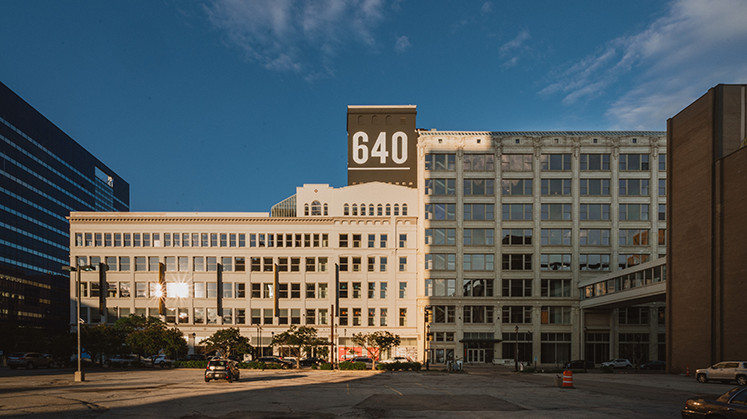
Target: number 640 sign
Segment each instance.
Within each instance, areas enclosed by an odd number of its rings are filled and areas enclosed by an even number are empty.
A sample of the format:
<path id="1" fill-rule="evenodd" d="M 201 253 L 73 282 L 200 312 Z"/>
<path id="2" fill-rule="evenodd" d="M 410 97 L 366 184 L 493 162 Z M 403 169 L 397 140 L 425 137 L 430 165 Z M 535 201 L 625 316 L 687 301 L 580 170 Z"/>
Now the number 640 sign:
<path id="1" fill-rule="evenodd" d="M 352 136 L 353 159 L 356 164 L 365 164 L 371 158 L 378 158 L 380 164 L 387 164 L 387 160 L 390 156 L 390 149 L 391 151 L 391 159 L 394 164 L 402 164 L 406 162 L 408 157 L 408 135 L 401 131 L 393 133 L 391 139 L 391 149 L 387 148 L 387 137 L 385 132 L 380 132 L 372 146 L 369 142 L 369 138 L 367 132 L 359 131 Z"/>

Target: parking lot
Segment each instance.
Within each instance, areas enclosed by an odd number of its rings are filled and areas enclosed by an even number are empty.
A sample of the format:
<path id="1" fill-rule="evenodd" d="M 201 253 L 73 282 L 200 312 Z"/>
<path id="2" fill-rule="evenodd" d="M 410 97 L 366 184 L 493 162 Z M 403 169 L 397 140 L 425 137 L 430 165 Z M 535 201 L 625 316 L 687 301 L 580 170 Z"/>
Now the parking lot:
<path id="1" fill-rule="evenodd" d="M 596 373 L 574 375 L 574 390 L 554 387 L 554 374 L 515 374 L 508 367 L 467 367 L 467 373 L 419 372 L 380 373 L 371 371 L 257 370 L 241 370 L 241 381 L 232 383 L 221 381 L 204 382 L 202 369 L 178 369 L 88 370 L 85 383 L 74 383 L 72 369 L 28 370 L 0 369 L 0 417 L 97 418 L 242 418 L 451 418 L 485 418 L 498 416 L 512 418 L 677 418 L 686 398 L 698 395 L 719 394 L 735 386 L 724 384 L 699 384 L 694 378 L 660 373 L 646 374 L 624 373 L 606 374 Z"/>

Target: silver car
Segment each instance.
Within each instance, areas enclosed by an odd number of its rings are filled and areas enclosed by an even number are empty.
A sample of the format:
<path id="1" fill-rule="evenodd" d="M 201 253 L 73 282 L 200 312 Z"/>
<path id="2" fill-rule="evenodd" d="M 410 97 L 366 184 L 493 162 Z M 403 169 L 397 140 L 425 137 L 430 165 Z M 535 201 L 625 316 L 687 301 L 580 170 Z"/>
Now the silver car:
<path id="1" fill-rule="evenodd" d="M 696 379 L 702 383 L 706 383 L 710 380 L 725 382 L 736 381 L 741 386 L 747 385 L 747 362 L 743 361 L 726 361 L 715 364 L 708 368 L 696 370 Z"/>
<path id="2" fill-rule="evenodd" d="M 44 356 L 40 353 L 32 352 L 19 352 L 17 353 L 12 353 L 8 358 L 8 365 L 11 369 L 15 369 L 18 367 L 24 367 L 27 369 L 31 369 L 44 366 L 50 369 L 53 365 L 53 360 Z"/>

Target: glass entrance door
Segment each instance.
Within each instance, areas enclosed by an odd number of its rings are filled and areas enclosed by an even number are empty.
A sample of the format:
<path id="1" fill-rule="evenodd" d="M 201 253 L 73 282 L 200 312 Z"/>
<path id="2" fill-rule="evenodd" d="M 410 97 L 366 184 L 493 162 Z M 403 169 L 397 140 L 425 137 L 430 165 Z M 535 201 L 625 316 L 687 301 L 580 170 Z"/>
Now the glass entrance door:
<path id="1" fill-rule="evenodd" d="M 485 349 L 479 349 L 467 348 L 467 358 L 466 363 L 485 363 Z"/>

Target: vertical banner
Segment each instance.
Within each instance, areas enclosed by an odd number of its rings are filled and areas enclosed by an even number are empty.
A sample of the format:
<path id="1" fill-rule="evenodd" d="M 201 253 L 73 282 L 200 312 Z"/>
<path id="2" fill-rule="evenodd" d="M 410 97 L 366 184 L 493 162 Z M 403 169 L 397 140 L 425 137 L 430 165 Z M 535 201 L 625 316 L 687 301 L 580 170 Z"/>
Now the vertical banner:
<path id="1" fill-rule="evenodd" d="M 108 295 L 108 285 L 106 279 L 105 263 L 99 263 L 97 267 L 99 275 L 99 286 L 100 290 L 99 297 L 99 313 L 103 323 L 105 321 L 106 311 L 106 299 Z"/>
<path id="2" fill-rule="evenodd" d="M 217 289 L 216 301 L 217 305 L 218 317 L 221 318 L 221 325 L 222 323 L 222 317 L 223 313 L 222 306 L 223 285 L 222 278 L 223 268 L 222 263 L 217 263 L 216 271 Z"/>
<path id="3" fill-rule="evenodd" d="M 159 316 L 166 316 L 165 301 L 166 296 L 165 281 L 165 263 L 159 263 L 158 280 L 159 287 L 160 293 L 158 305 L 159 311 Z"/>
<path id="4" fill-rule="evenodd" d="M 279 317 L 279 291 L 278 293 L 279 285 L 279 273 L 277 264 L 273 264 L 274 292 L 274 312 L 273 317 Z"/>
<path id="5" fill-rule="evenodd" d="M 339 281 L 340 283 L 339 274 L 339 264 L 335 263 L 335 310 L 332 314 L 333 318 L 332 319 L 332 323 L 334 323 L 335 319 L 339 317 Z"/>

